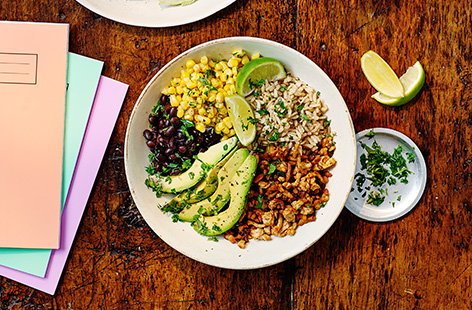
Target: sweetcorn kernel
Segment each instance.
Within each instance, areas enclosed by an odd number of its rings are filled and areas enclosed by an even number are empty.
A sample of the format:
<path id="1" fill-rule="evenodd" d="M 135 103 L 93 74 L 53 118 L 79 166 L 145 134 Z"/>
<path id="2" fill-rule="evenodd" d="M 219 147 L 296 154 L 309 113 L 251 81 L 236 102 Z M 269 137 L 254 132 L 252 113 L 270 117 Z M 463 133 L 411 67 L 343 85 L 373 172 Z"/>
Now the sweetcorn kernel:
<path id="1" fill-rule="evenodd" d="M 232 128 L 233 126 L 233 125 L 230 118 L 229 117 L 225 117 L 223 120 L 223 124 L 228 128 Z"/>
<path id="2" fill-rule="evenodd" d="M 228 62 L 228 67 L 232 68 L 233 67 L 237 67 L 239 63 L 239 59 L 237 58 L 231 58 Z"/>
<path id="3" fill-rule="evenodd" d="M 220 91 L 216 96 L 216 101 L 220 103 L 223 103 L 224 101 L 224 96 Z"/>
<path id="4" fill-rule="evenodd" d="M 260 52 L 256 53 L 251 56 L 251 60 L 256 59 L 261 57 L 260 53 L 258 53 Z"/>
<path id="5" fill-rule="evenodd" d="M 207 56 L 203 56 L 200 58 L 200 62 L 203 64 L 207 64 L 208 62 L 208 57 Z"/>
<path id="6" fill-rule="evenodd" d="M 195 61 L 191 59 L 189 60 L 187 60 L 186 65 L 187 68 L 191 68 L 195 65 Z"/>
<path id="7" fill-rule="evenodd" d="M 223 69 L 223 68 L 220 62 L 219 62 L 215 64 L 215 70 L 218 71 L 222 71 Z"/>
<path id="8" fill-rule="evenodd" d="M 248 56 L 246 55 L 242 57 L 241 62 L 244 66 L 246 64 L 250 61 Z"/>
<path id="9" fill-rule="evenodd" d="M 181 108 L 180 107 L 177 111 L 177 117 L 182 118 L 184 115 L 184 110 Z"/>
<path id="10" fill-rule="evenodd" d="M 201 123 L 197 123 L 195 126 L 195 128 L 199 131 L 203 133 L 205 131 L 206 127 L 205 125 Z"/>

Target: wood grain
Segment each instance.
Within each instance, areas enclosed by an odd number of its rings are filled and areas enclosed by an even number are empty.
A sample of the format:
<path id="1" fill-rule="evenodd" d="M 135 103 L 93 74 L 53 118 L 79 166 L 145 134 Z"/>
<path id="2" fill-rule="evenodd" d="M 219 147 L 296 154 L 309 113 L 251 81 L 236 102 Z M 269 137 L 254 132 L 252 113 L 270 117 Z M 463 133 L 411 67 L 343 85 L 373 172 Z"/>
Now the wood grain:
<path id="1" fill-rule="evenodd" d="M 7 20 L 66 22 L 71 24 L 70 51 L 105 61 L 104 74 L 131 86 L 108 148 L 72 251 L 56 295 L 50 296 L 0 276 L 0 309 L 468 309 L 472 308 L 472 252 L 470 248 L 472 231 L 471 184 L 471 167 L 472 35 L 472 7 L 470 1 L 432 1 L 288 0 L 241 0 L 211 17 L 189 25 L 163 29 L 148 29 L 118 24 L 89 11 L 74 1 L 18 0 L 0 0 L 0 18 Z M 345 99 L 357 130 L 375 127 L 389 127 L 403 132 L 416 142 L 425 156 L 428 168 L 428 181 L 425 193 L 417 207 L 406 217 L 386 224 L 370 223 L 359 219 L 345 210 L 327 234 L 307 251 L 288 261 L 268 268 L 250 271 L 234 271 L 215 268 L 198 263 L 175 251 L 160 240 L 143 221 L 131 198 L 124 173 L 123 156 L 124 136 L 130 113 L 140 92 L 155 72 L 171 59 L 192 46 L 212 39 L 238 35 L 257 36 L 274 40 L 293 47 L 313 60 L 331 77 Z M 402 72 L 419 59 L 427 72 L 426 84 L 418 98 L 405 106 L 394 108 L 382 106 L 369 97 L 374 91 L 363 76 L 359 63 L 360 56 L 370 48 L 385 57 L 398 74 Z"/>

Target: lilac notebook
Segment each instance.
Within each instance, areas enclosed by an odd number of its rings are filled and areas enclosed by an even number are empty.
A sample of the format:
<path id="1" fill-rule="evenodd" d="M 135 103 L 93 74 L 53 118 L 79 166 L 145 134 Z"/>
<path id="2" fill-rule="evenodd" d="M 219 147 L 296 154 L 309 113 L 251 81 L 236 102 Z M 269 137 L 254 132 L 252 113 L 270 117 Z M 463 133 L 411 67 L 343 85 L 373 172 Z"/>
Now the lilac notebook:
<path id="1" fill-rule="evenodd" d="M 43 278 L 35 276 L 5 267 L 0 266 L 0 275 L 40 290 L 50 294 L 54 294 L 62 273 L 76 233 L 88 200 L 110 138 L 129 85 L 102 76 L 100 80 L 81 149 L 62 216 L 60 248 L 57 250 L 53 250 L 45 277 Z"/>

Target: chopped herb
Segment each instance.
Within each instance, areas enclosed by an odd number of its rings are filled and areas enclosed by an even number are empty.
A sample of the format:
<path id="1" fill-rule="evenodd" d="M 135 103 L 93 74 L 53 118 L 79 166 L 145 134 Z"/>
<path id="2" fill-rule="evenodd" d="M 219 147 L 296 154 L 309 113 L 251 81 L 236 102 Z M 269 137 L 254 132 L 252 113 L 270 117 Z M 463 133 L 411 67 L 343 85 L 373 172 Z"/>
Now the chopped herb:
<path id="1" fill-rule="evenodd" d="M 224 151 L 227 151 L 228 149 L 228 144 L 225 144 L 223 147 Z"/>
<path id="2" fill-rule="evenodd" d="M 309 123 L 313 122 L 312 121 L 306 114 L 302 113 L 300 113 L 300 117 L 304 120 Z"/>
<path id="3" fill-rule="evenodd" d="M 261 116 L 268 115 L 269 113 L 267 109 L 262 109 L 255 111 Z"/>
<path id="4" fill-rule="evenodd" d="M 280 87 L 279 90 L 281 92 L 283 92 L 287 90 L 287 87 Z"/>
<path id="5" fill-rule="evenodd" d="M 401 201 L 402 196 L 400 194 L 397 198 L 397 201 Z"/>
<path id="6" fill-rule="evenodd" d="M 324 202 L 320 203 L 320 208 L 322 208 L 326 206 L 327 202 Z"/>
<path id="7" fill-rule="evenodd" d="M 215 242 L 219 242 L 219 239 L 217 237 L 213 236 L 214 237 L 209 237 L 208 240 L 211 241 Z"/>
<path id="8" fill-rule="evenodd" d="M 146 172 L 150 175 L 155 175 L 157 172 L 157 170 L 155 166 L 153 165 L 148 165 L 150 166 L 146 167 Z"/>
<path id="9" fill-rule="evenodd" d="M 276 170 L 276 165 L 272 162 L 270 162 L 269 165 L 269 170 L 267 174 L 271 174 L 275 172 Z"/>
<path id="10" fill-rule="evenodd" d="M 215 224 L 212 226 L 212 230 L 219 232 L 221 232 L 221 228 Z"/>
<path id="11" fill-rule="evenodd" d="M 254 206 L 254 208 L 258 208 L 259 209 L 263 207 L 263 197 L 264 199 L 263 195 L 258 195 L 257 198 L 258 204 Z"/>
<path id="12" fill-rule="evenodd" d="M 189 177 L 192 181 L 194 179 L 195 175 L 195 173 L 193 172 L 189 172 Z"/>
<path id="13" fill-rule="evenodd" d="M 382 195 L 378 192 L 370 192 L 368 196 L 367 203 L 372 205 L 379 206 L 382 204 L 385 199 L 385 196 Z"/>
<path id="14" fill-rule="evenodd" d="M 260 96 L 262 94 L 258 91 L 255 91 L 253 94 L 255 98 L 256 96 L 256 98 Z"/>
<path id="15" fill-rule="evenodd" d="M 255 124 L 259 122 L 261 121 L 258 119 L 252 118 L 254 117 L 250 117 L 247 119 L 251 124 Z"/>
<path id="16" fill-rule="evenodd" d="M 370 139 L 374 137 L 375 136 L 375 132 L 372 130 L 371 130 L 366 134 L 366 138 L 367 137 Z"/>
<path id="17" fill-rule="evenodd" d="M 325 119 L 323 125 L 325 128 L 329 127 L 331 123 L 331 120 L 329 120 Z"/>
<path id="18" fill-rule="evenodd" d="M 257 82 L 256 83 L 251 80 L 249 80 L 249 85 L 251 89 L 252 89 L 256 87 L 262 87 L 264 85 L 265 81 L 266 80 L 262 79 Z"/>
<path id="19" fill-rule="evenodd" d="M 304 108 L 303 104 L 298 104 L 300 105 L 297 105 L 295 109 L 298 111 L 304 110 L 302 109 Z"/>
<path id="20" fill-rule="evenodd" d="M 410 152 L 409 152 L 407 153 L 406 153 L 408 161 L 408 163 L 413 163 L 415 161 L 415 157 L 414 153 Z"/>
<path id="21" fill-rule="evenodd" d="M 319 97 L 321 93 L 319 92 L 321 91 L 317 91 L 316 94 L 317 97 Z"/>
<path id="22" fill-rule="evenodd" d="M 181 168 L 184 170 L 186 170 L 191 167 L 192 163 L 193 162 L 189 159 L 187 159 L 183 161 L 181 165 Z"/>
<path id="23" fill-rule="evenodd" d="M 241 124 L 241 126 L 243 130 L 244 131 L 248 130 L 248 127 L 250 126 L 243 124 Z"/>
<path id="24" fill-rule="evenodd" d="M 267 139 L 270 141 L 277 141 L 280 137 L 280 133 L 276 130 L 278 129 L 274 129 L 272 135 Z"/>

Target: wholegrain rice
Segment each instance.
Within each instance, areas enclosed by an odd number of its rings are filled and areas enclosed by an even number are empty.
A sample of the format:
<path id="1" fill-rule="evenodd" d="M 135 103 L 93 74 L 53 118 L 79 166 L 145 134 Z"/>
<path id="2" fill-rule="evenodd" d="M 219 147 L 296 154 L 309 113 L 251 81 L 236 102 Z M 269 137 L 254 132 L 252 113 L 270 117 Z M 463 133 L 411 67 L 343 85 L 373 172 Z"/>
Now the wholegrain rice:
<path id="1" fill-rule="evenodd" d="M 320 93 L 298 78 L 289 74 L 284 80 L 266 82 L 260 87 L 255 89 L 252 95 L 247 98 L 255 111 L 256 126 L 259 137 L 258 142 L 259 146 L 267 146 L 270 144 L 281 144 L 289 148 L 293 148 L 296 143 L 311 150 L 316 150 L 318 145 L 322 138 L 330 135 L 330 129 L 329 122 L 325 114 L 329 108 L 326 105 L 320 98 Z"/>

